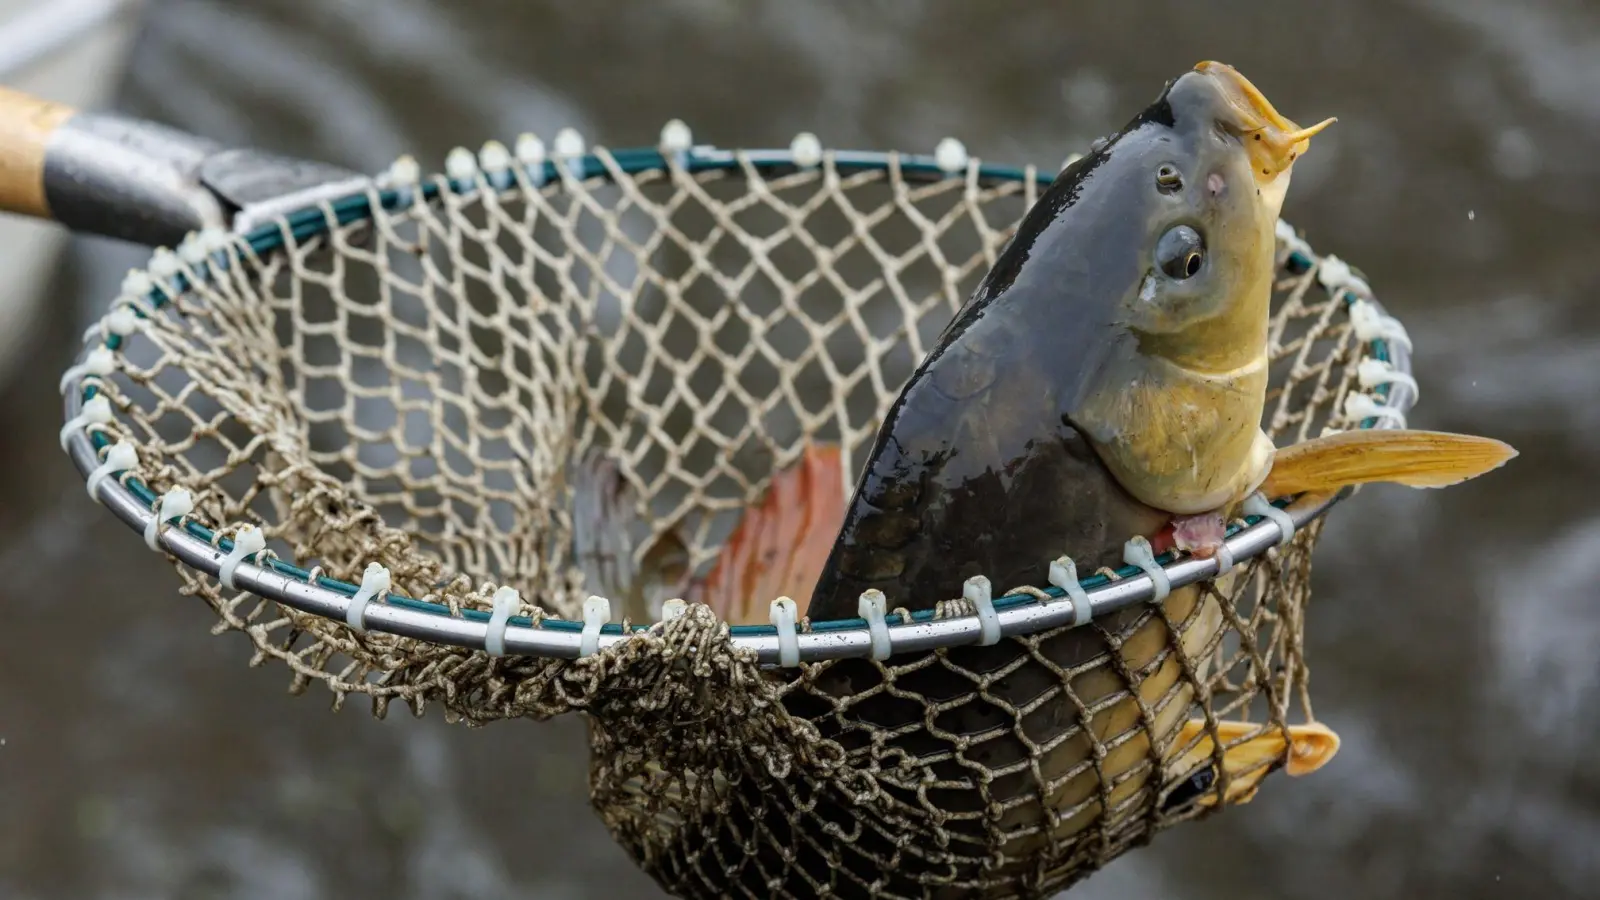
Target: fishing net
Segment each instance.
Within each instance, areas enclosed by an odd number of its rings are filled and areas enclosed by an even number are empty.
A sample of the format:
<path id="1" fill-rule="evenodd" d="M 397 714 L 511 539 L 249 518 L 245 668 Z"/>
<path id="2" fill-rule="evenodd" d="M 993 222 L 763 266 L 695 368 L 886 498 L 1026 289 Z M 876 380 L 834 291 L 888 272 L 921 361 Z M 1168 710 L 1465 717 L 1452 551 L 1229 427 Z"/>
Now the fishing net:
<path id="1" fill-rule="evenodd" d="M 494 146 L 423 180 L 404 164 L 366 190 L 236 236 L 204 235 L 154 257 L 86 338 L 92 351 L 64 382 L 91 492 L 148 525 L 145 539 L 175 555 L 182 589 L 215 611 L 218 631 L 248 635 L 255 657 L 287 665 L 295 693 L 321 684 L 339 705 L 365 694 L 380 718 L 395 699 L 472 724 L 583 713 L 590 724 L 593 804 L 618 841 L 664 888 L 684 896 L 946 896 L 1035 894 L 1066 886 L 1170 825 L 1215 811 L 1229 776 L 1178 766 L 1177 721 L 1253 720 L 1263 735 L 1311 717 L 1302 634 L 1318 520 L 1227 574 L 1079 626 L 1008 636 L 996 644 L 766 667 L 739 636 L 774 634 L 772 625 L 731 627 L 704 605 L 660 621 L 680 581 L 643 582 L 665 534 L 681 535 L 679 570 L 702 574 L 744 511 L 809 441 L 840 445 L 849 487 L 889 403 L 1053 174 L 898 154 L 604 150 L 547 160 L 526 142 L 515 157 Z M 1375 424 L 1364 360 L 1388 358 L 1351 325 L 1360 279 L 1281 228 L 1267 427 L 1280 446 L 1336 428 Z M 594 639 L 592 593 L 612 598 L 617 618 L 573 660 L 505 651 L 505 627 Z M 1052 662 L 1056 642 L 1090 640 L 1099 649 L 1073 669 Z M 429 611 L 437 628 L 373 627 L 374 615 Z M 1063 602 L 1052 587 L 999 585 L 1012 603 Z M 935 620 L 973 615 L 971 601 L 919 597 Z M 950 716 L 978 708 L 984 729 L 955 733 Z M 1125 568 L 1083 574 L 1090 588 L 1140 574 Z M 501 628 L 500 645 L 452 627 Z"/>

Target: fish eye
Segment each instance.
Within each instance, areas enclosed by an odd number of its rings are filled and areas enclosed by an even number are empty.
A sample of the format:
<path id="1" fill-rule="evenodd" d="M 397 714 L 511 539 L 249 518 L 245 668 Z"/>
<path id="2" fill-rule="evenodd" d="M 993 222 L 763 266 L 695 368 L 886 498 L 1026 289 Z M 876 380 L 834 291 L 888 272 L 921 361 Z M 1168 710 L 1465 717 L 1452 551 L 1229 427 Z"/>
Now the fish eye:
<path id="1" fill-rule="evenodd" d="M 1178 225 L 1168 230 L 1158 241 L 1155 253 L 1155 261 L 1163 273 L 1176 280 L 1184 280 L 1197 275 L 1204 263 L 1204 243 L 1197 231 L 1188 225 Z"/>
<path id="2" fill-rule="evenodd" d="M 1182 188 L 1182 177 L 1176 167 L 1170 164 L 1163 164 L 1157 168 L 1156 177 L 1156 182 L 1160 190 L 1167 193 L 1172 193 Z"/>

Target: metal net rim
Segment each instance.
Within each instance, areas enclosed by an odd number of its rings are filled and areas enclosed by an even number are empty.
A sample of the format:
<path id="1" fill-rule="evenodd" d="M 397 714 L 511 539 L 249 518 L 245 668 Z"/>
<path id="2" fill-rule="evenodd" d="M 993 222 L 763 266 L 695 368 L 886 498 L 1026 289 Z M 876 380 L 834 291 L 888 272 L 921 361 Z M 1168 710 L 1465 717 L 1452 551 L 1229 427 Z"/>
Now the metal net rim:
<path id="1" fill-rule="evenodd" d="M 731 150 L 702 145 L 679 150 L 647 148 L 609 150 L 598 146 L 588 153 L 536 162 L 518 161 L 498 172 L 429 176 L 412 188 L 376 185 L 284 213 L 227 239 L 259 257 L 342 226 L 435 200 L 446 190 L 464 198 L 479 191 L 568 186 L 660 171 L 673 178 L 748 170 L 767 178 L 819 167 L 836 176 L 880 169 L 911 182 L 964 178 L 970 190 L 999 183 L 1032 181 L 1041 188 L 1055 179 L 1036 168 L 986 164 L 973 157 L 957 168 L 941 157 L 895 152 L 829 150 L 814 161 L 798 159 L 794 149 Z M 1091 619 L 1159 598 L 1160 586 L 1148 570 L 1129 563 L 1110 576 L 1098 573 L 1079 579 L 1079 600 L 1057 585 L 992 599 L 1001 636 L 1024 636 L 1084 619 L 1075 607 L 1086 599 Z M 344 623 L 361 586 L 321 575 L 275 555 L 251 553 L 234 562 L 232 580 L 239 589 L 308 614 Z M 385 593 L 362 609 L 365 629 L 481 651 L 493 645 L 492 613 L 474 609 L 450 610 L 445 604 Z M 66 439 L 66 449 L 94 498 L 140 535 L 148 535 L 162 499 L 128 468 L 106 468 L 113 443 L 103 432 L 78 427 Z M 587 623 L 546 614 L 536 619 L 513 615 L 502 631 L 504 656 L 575 659 L 660 627 L 661 623 Z M 985 638 L 983 616 L 923 610 L 885 615 L 890 650 L 893 654 L 975 644 Z M 228 265 L 227 249 L 202 245 L 197 235 L 176 253 L 158 248 L 148 270 L 154 286 L 138 298 L 157 308 Z M 186 515 L 173 527 L 156 527 L 154 547 L 193 569 L 218 579 L 236 546 L 219 528 Z M 873 656 L 876 641 L 866 619 L 808 621 L 786 641 L 803 662 Z M 1249 561 L 1288 541 L 1276 519 L 1253 514 L 1229 526 L 1226 543 L 1235 564 Z M 733 648 L 753 653 L 761 666 L 778 665 L 784 654 L 785 637 L 777 625 L 728 625 Z M 1360 303 L 1391 322 L 1365 282 L 1341 264 L 1318 273 L 1324 289 L 1343 301 L 1347 313 Z M 1219 576 L 1221 560 L 1184 558 L 1175 549 L 1154 557 L 1171 588 Z M 1364 418 L 1359 428 L 1400 428 L 1416 396 L 1399 381 L 1374 386 L 1371 397 L 1393 414 Z M 79 421 L 84 404 L 96 395 L 98 375 L 85 369 L 82 356 L 62 382 L 67 423 Z M 1364 342 L 1375 357 L 1406 377 L 1412 375 L 1408 342 L 1380 334 Z M 1271 505 L 1287 513 L 1297 532 L 1320 517 L 1350 493 L 1348 489 L 1326 500 L 1304 504 L 1277 497 Z M 1332 258 L 1319 256 L 1281 219 L 1277 233 L 1289 246 L 1288 266 L 1302 274 Z M 122 338 L 105 328 L 103 346 L 115 353 Z"/>

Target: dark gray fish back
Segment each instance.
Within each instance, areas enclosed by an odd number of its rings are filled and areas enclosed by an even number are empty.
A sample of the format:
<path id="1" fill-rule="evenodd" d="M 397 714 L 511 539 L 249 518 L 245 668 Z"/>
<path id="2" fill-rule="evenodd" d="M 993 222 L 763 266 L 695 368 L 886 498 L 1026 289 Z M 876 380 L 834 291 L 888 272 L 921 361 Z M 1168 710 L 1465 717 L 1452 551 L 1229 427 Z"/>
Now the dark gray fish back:
<path id="1" fill-rule="evenodd" d="M 885 592 L 891 608 L 923 609 L 960 595 L 965 579 L 982 573 L 1000 591 L 1023 584 L 1043 585 L 1049 561 L 1066 553 L 1087 569 L 1114 562 L 1126 538 L 1160 529 L 1167 516 L 1137 502 L 1116 483 L 1071 418 L 1091 375 L 1116 353 L 1135 352 L 1126 334 L 1113 327 L 1114 303 L 1141 277 L 1135 254 L 1129 252 L 1145 228 L 1136 199 L 1109 153 L 1083 160 L 1063 173 L 1029 213 L 974 295 L 955 317 L 891 409 L 867 460 L 838 539 L 811 599 L 808 614 L 814 621 L 855 617 L 860 593 L 872 587 Z M 1104 214 L 1119 204 L 1132 207 L 1126 216 Z"/>

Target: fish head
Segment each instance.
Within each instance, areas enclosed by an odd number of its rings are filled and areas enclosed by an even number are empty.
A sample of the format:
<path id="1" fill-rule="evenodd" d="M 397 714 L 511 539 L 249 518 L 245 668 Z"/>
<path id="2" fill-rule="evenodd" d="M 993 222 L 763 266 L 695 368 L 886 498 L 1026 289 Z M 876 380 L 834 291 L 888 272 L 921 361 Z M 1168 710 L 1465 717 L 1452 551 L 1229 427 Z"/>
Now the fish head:
<path id="1" fill-rule="evenodd" d="M 1272 443 L 1259 431 L 1267 384 L 1267 359 L 1278 218 L 1294 163 L 1309 149 L 1310 138 L 1334 120 L 1303 129 L 1281 115 L 1241 73 L 1222 63 L 1205 62 L 1174 80 L 1099 153 L 1122 159 L 1104 169 L 1123 182 L 1112 192 L 1119 204 L 1107 212 L 1127 242 L 1110 249 L 1120 256 L 1116 307 L 1108 322 L 1116 348 L 1086 377 L 1072 418 L 1088 434 L 1115 477 L 1137 499 L 1156 508 L 1179 514 L 1205 512 L 1233 502 L 1259 484 L 1271 462 Z"/>
<path id="2" fill-rule="evenodd" d="M 1310 138 L 1334 120 L 1303 129 L 1281 115 L 1243 75 L 1226 64 L 1205 62 L 1169 83 L 1161 97 L 1134 120 L 1145 134 L 1138 144 L 1144 171 L 1131 175 L 1145 180 L 1136 212 L 1144 220 L 1142 278 L 1123 298 L 1122 321 L 1140 337 L 1140 351 L 1201 372 L 1225 372 L 1250 362 L 1265 352 L 1278 219 L 1295 163 L 1310 147 Z"/>

